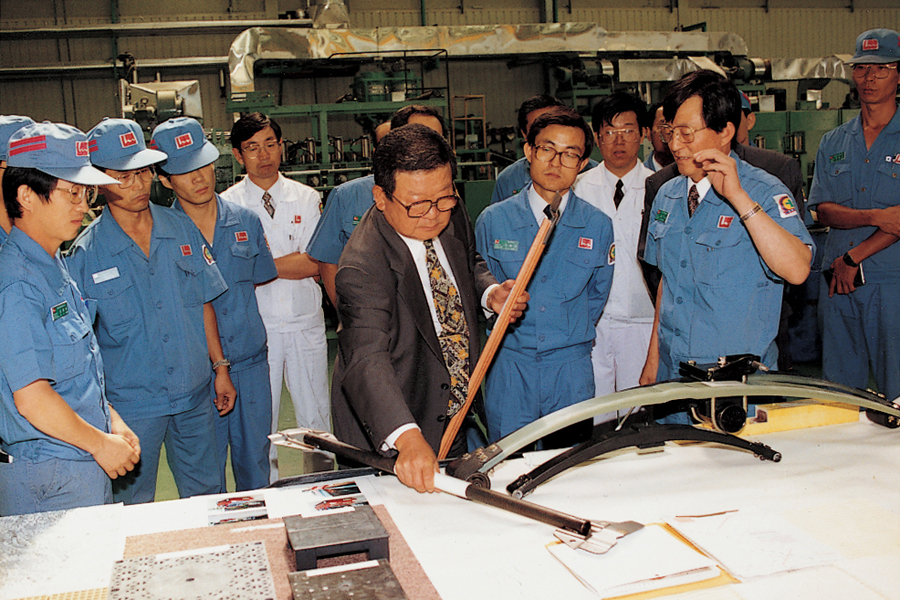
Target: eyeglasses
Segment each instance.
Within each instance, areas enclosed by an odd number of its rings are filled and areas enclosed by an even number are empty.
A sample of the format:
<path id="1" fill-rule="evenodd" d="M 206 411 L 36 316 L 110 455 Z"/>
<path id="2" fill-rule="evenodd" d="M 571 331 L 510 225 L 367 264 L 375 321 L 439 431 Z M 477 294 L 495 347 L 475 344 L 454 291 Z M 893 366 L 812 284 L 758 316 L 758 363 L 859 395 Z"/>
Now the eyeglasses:
<path id="1" fill-rule="evenodd" d="M 125 189 L 132 187 L 138 178 L 145 182 L 151 181 L 153 177 L 154 173 L 151 167 L 144 167 L 144 168 L 132 171 L 126 172 L 113 178 L 119 182 L 119 187 Z"/>
<path id="2" fill-rule="evenodd" d="M 660 125 L 657 130 L 663 142 L 669 144 L 672 140 L 677 138 L 682 143 L 690 143 L 694 141 L 694 137 L 696 132 L 708 129 L 708 127 L 703 127 L 696 130 L 690 126 L 682 126 Z"/>
<path id="3" fill-rule="evenodd" d="M 883 65 L 869 64 L 854 64 L 852 67 L 853 76 L 857 78 L 866 78 L 871 73 L 875 79 L 887 79 L 893 71 L 897 71 L 897 64 L 887 64 Z"/>
<path id="4" fill-rule="evenodd" d="M 386 194 L 394 201 L 395 201 L 406 209 L 407 213 L 410 218 L 419 218 L 423 217 L 430 211 L 432 207 L 436 207 L 439 212 L 446 212 L 452 210 L 458 203 L 460 199 L 456 194 L 439 198 L 435 200 L 422 200 L 408 205 L 404 204 L 391 194 Z"/>
<path id="5" fill-rule="evenodd" d="M 93 200 L 96 189 L 94 186 L 84 186 L 76 185 L 76 187 L 70 188 L 66 188 L 60 187 L 58 184 L 54 189 L 69 194 L 68 198 L 71 204 L 78 205 L 86 201 L 90 205 Z"/>
<path id="6" fill-rule="evenodd" d="M 535 157 L 543 162 L 550 163 L 559 155 L 561 165 L 568 168 L 577 168 L 580 164 L 582 160 L 582 156 L 576 152 L 568 151 L 559 152 L 551 146 L 544 145 L 534 146 L 535 152 Z"/>
<path id="7" fill-rule="evenodd" d="M 637 142 L 640 138 L 640 133 L 638 130 L 625 128 L 626 129 L 611 129 L 598 132 L 598 138 L 601 144 L 607 145 L 609 144 L 613 144 L 618 137 L 621 136 L 625 142 L 630 143 Z"/>
<path id="8" fill-rule="evenodd" d="M 280 153 L 281 141 L 268 141 L 263 144 L 250 144 L 241 149 L 241 154 L 250 158 L 256 158 L 262 149 L 265 149 L 267 154 L 273 154 L 277 152 Z"/>

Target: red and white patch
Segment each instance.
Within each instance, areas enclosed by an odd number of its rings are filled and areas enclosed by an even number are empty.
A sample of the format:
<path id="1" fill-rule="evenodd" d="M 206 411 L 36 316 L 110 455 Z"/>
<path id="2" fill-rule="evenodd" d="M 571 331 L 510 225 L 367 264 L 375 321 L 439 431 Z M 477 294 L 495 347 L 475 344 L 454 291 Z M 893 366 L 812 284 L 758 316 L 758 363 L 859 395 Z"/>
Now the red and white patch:
<path id="1" fill-rule="evenodd" d="M 295 215 L 293 219 L 293 223 L 296 224 L 300 224 L 302 220 L 301 215 Z"/>
<path id="2" fill-rule="evenodd" d="M 729 228 L 734 220 L 734 216 L 730 216 L 720 215 L 718 222 L 718 228 Z"/>
<path id="3" fill-rule="evenodd" d="M 877 51 L 879 48 L 879 41 L 876 39 L 867 39 L 862 41 L 862 51 Z"/>
<path id="4" fill-rule="evenodd" d="M 175 144 L 177 149 L 182 149 L 190 146 L 194 143 L 191 134 L 188 132 L 175 137 Z"/>
<path id="5" fill-rule="evenodd" d="M 190 245 L 181 245 L 180 248 L 181 252 L 183 256 L 191 256 L 192 254 L 192 250 Z"/>
<path id="6" fill-rule="evenodd" d="M 235 232 L 235 238 L 237 242 L 247 242 L 248 240 L 248 235 L 246 231 L 237 231 L 239 232 Z"/>
<path id="7" fill-rule="evenodd" d="M 591 250 L 593 247 L 593 240 L 590 238 L 580 237 L 578 241 L 578 247 L 582 249 L 586 249 Z"/>
<path id="8" fill-rule="evenodd" d="M 77 157 L 89 157 L 90 153 L 88 141 L 76 141 L 75 152 Z"/>
<path id="9" fill-rule="evenodd" d="M 122 148 L 126 148 L 137 145 L 137 139 L 134 132 L 127 132 L 119 136 L 120 142 Z"/>

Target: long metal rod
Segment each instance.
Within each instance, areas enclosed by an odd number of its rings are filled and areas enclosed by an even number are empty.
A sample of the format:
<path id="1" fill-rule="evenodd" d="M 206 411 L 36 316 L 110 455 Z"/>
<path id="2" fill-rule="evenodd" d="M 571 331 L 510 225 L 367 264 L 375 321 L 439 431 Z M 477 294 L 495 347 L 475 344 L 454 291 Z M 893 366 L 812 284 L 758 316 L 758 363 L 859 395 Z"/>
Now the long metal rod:
<path id="1" fill-rule="evenodd" d="M 528 286 L 539 261 L 548 243 L 554 227 L 559 219 L 559 206 L 562 198 L 557 191 L 552 202 L 545 209 L 547 216 L 543 221 L 517 275 L 512 290 L 497 319 L 490 336 L 470 378 L 466 401 L 453 417 L 444 432 L 439 450 L 438 459 L 442 460 L 446 458 L 467 413 L 479 390 L 483 379 L 496 353 L 508 327 L 513 305 Z"/>
<path id="2" fill-rule="evenodd" d="M 491 506 L 585 536 L 590 534 L 592 526 L 590 520 L 579 518 L 562 512 L 525 501 L 442 474 L 435 474 L 435 486 L 438 490 L 482 504 Z M 333 453 L 339 457 L 372 467 L 393 475 L 395 460 L 373 452 L 365 451 L 342 442 L 307 432 L 298 433 L 284 432 L 285 437 L 313 447 Z"/>

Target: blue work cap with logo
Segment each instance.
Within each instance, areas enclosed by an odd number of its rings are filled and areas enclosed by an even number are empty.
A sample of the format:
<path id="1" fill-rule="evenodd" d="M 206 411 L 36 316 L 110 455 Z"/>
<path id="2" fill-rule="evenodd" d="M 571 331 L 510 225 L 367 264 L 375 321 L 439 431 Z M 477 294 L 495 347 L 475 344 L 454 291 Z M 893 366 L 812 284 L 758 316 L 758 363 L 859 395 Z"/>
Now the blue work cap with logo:
<path id="1" fill-rule="evenodd" d="M 30 117 L 13 115 L 2 115 L 0 118 L 0 161 L 6 161 L 8 157 L 8 142 L 11 136 L 22 127 L 35 123 Z"/>
<path id="2" fill-rule="evenodd" d="M 11 136 L 8 145 L 7 167 L 33 168 L 56 178 L 83 185 L 102 185 L 117 184 L 118 182 L 92 166 L 90 161 L 91 145 L 84 133 L 76 128 L 66 124 L 46 122 L 23 126 Z"/>
<path id="3" fill-rule="evenodd" d="M 154 129 L 150 146 L 165 153 L 169 159 L 160 165 L 166 173 L 177 175 L 188 173 L 210 164 L 219 158 L 219 150 L 207 140 L 200 124 L 195 119 L 184 117 L 178 117 L 167 120 Z"/>
<path id="4" fill-rule="evenodd" d="M 886 29 L 872 29 L 859 35 L 856 41 L 856 53 L 846 64 L 882 64 L 896 62 L 900 62 L 900 42 L 897 31 Z"/>
<path id="5" fill-rule="evenodd" d="M 90 160 L 94 166 L 120 171 L 127 171 L 139 169 L 164 161 L 167 157 L 165 153 L 155 150 L 147 149 L 141 128 L 135 121 L 128 119 L 115 119 L 105 118 L 87 133 L 87 138 L 96 147 L 91 153 Z"/>

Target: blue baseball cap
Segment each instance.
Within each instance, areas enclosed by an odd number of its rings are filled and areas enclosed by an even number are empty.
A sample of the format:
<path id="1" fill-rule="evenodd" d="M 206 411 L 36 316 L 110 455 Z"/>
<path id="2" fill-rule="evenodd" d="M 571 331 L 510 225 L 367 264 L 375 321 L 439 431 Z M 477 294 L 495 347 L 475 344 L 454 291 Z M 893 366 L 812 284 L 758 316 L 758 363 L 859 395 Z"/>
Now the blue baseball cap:
<path id="1" fill-rule="evenodd" d="M 0 116 L 0 161 L 6 161 L 8 157 L 8 142 L 11 136 L 17 131 L 23 127 L 34 123 L 32 119 L 26 116 L 6 115 Z"/>
<path id="2" fill-rule="evenodd" d="M 742 110 L 749 111 L 752 109 L 749 97 L 746 93 L 740 91 L 741 99 L 741 106 Z"/>
<path id="3" fill-rule="evenodd" d="M 23 126 L 9 138 L 7 163 L 9 167 L 33 168 L 60 179 L 83 185 L 102 185 L 119 184 L 116 180 L 93 167 L 90 162 L 91 144 L 84 133 L 76 128 L 66 124 L 46 122 Z"/>
<path id="4" fill-rule="evenodd" d="M 168 174 L 178 175 L 188 173 L 210 164 L 219 158 L 219 150 L 207 140 L 200 124 L 195 119 L 184 117 L 176 117 L 168 120 L 157 126 L 153 132 L 150 146 L 165 153 L 168 157 L 165 163 L 160 165 Z"/>
<path id="5" fill-rule="evenodd" d="M 155 150 L 147 149 L 141 128 L 135 121 L 128 119 L 111 119 L 107 117 L 88 132 L 87 137 L 95 149 L 91 153 L 90 160 L 94 166 L 120 171 L 127 171 L 139 169 L 164 161 L 167 157 L 165 153 Z"/>
<path id="6" fill-rule="evenodd" d="M 856 41 L 856 53 L 846 64 L 882 64 L 896 62 L 900 62 L 900 42 L 897 31 L 886 29 L 872 29 L 860 34 Z"/>

